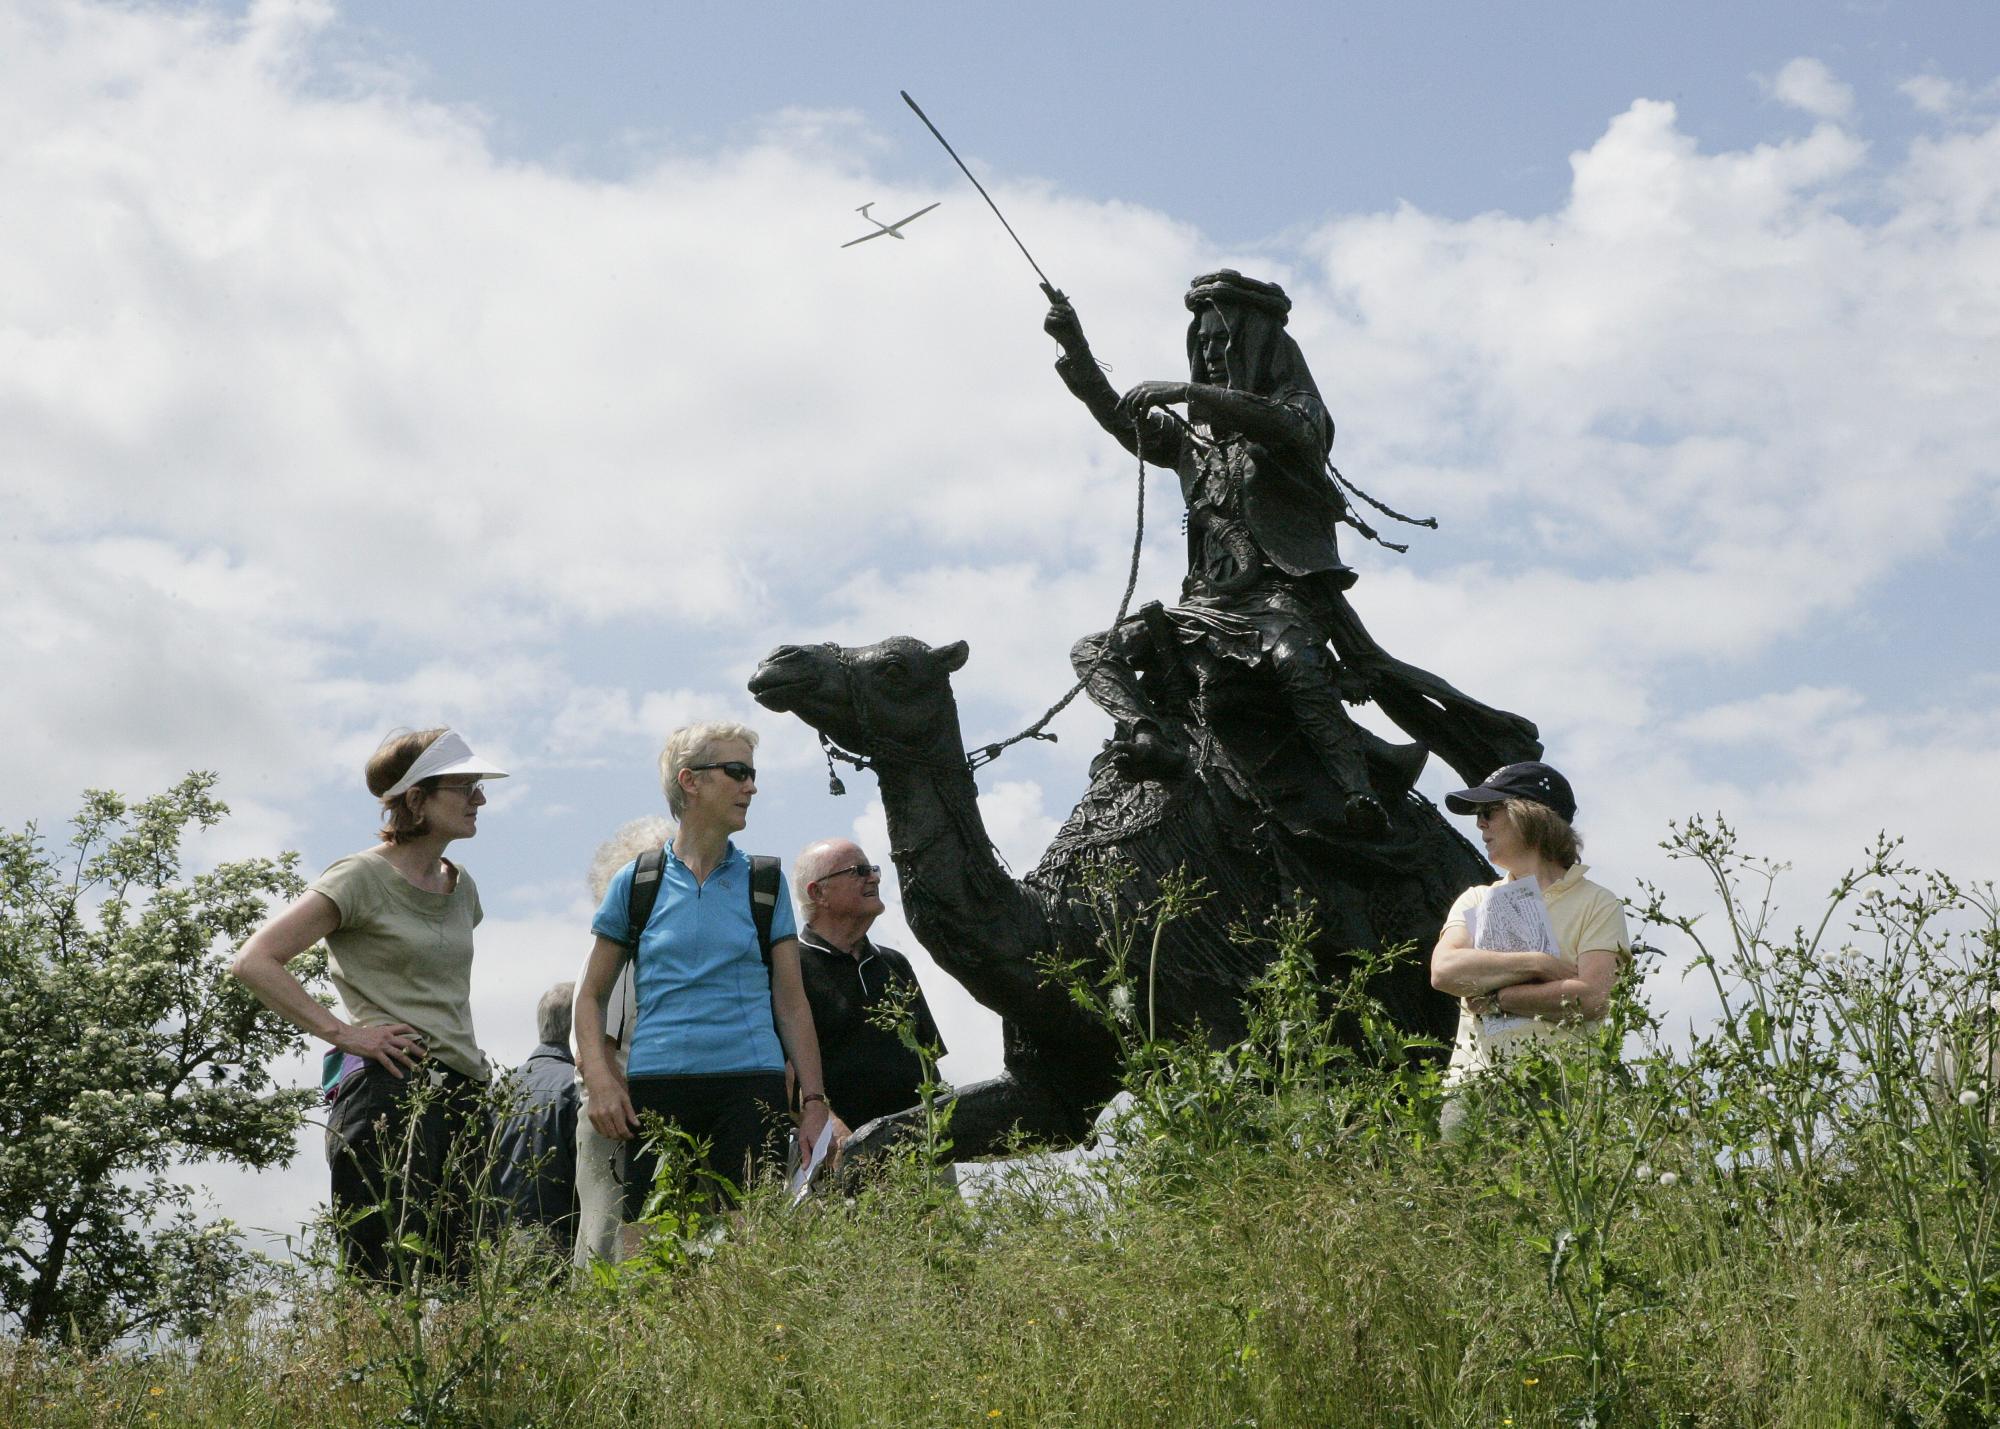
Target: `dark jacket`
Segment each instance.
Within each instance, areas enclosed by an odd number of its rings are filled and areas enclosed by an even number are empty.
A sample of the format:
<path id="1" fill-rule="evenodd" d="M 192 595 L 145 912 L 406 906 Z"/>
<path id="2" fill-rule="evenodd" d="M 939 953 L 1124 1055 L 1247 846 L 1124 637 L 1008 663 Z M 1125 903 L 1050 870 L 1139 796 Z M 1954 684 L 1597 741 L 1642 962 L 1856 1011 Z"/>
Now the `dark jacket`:
<path id="1" fill-rule="evenodd" d="M 902 954 L 864 939 L 859 958 L 832 947 L 808 927 L 799 932 L 801 976 L 811 1009 L 828 1097 L 834 1109 L 849 1126 L 857 1129 L 872 1119 L 918 1105 L 923 1066 L 894 1032 L 871 1022 L 871 1013 L 908 993 L 918 1040 L 943 1055 L 942 1039 L 909 962 Z"/>
<path id="2" fill-rule="evenodd" d="M 494 1193 L 524 1220 L 548 1226 L 562 1245 L 569 1246 L 574 1235 L 576 1132 L 579 1099 L 574 1062 L 567 1047 L 541 1043 L 511 1078 L 514 1099 L 511 1105 L 503 1105 L 494 1172 Z"/>

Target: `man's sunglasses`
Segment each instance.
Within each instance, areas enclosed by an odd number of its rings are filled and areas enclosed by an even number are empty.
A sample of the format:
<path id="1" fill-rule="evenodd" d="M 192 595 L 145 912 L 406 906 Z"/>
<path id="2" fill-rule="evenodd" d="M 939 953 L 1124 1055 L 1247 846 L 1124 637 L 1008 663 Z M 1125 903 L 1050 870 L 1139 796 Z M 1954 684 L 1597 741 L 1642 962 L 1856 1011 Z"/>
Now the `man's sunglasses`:
<path id="1" fill-rule="evenodd" d="M 881 869 L 879 865 L 864 862 L 833 870 L 821 876 L 819 881 L 823 882 L 842 875 L 853 875 L 864 880 L 879 876 Z"/>
<path id="2" fill-rule="evenodd" d="M 692 773 L 710 770 L 719 770 L 736 782 L 743 783 L 753 781 L 757 772 L 753 765 L 741 761 L 727 761 L 718 763 L 710 763 L 686 766 Z"/>

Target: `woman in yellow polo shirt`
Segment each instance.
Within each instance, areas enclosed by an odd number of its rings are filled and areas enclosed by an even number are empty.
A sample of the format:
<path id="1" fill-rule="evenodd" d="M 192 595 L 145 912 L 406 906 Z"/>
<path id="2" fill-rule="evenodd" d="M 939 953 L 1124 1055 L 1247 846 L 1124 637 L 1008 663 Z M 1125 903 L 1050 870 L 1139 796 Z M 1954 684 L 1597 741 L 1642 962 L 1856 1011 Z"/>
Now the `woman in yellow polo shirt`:
<path id="1" fill-rule="evenodd" d="M 469 998 L 474 928 L 483 915 L 473 878 L 443 853 L 451 842 L 476 835 L 485 779 L 506 777 L 449 728 L 392 732 L 367 763 L 366 781 L 381 810 L 380 844 L 336 861 L 295 901 L 247 939 L 232 969 L 259 999 L 312 1036 L 331 1044 L 327 1138 L 333 1210 L 340 1227 L 344 1264 L 361 1275 L 386 1280 L 395 1272 L 392 1244 L 413 1231 L 453 1269 L 469 1225 L 474 1166 L 485 1122 L 486 1061 L 475 1040 Z M 286 966 L 323 939 L 329 951 L 328 968 L 348 1019 L 319 1004 Z"/>
<path id="2" fill-rule="evenodd" d="M 1468 888 L 1453 904 L 1432 955 L 1432 987 L 1462 1000 L 1459 1027 L 1445 1083 L 1457 1089 L 1521 1046 L 1536 1041 L 1575 1039 L 1607 1013 L 1611 991 L 1630 961 L 1631 945 L 1618 896 L 1584 877 L 1587 868 L 1579 860 L 1581 840 L 1571 825 L 1576 805 L 1568 780 L 1548 765 L 1532 761 L 1503 766 L 1478 786 L 1446 795 L 1451 812 L 1474 815 L 1488 860 L 1507 875 L 1496 883 Z M 1536 878 L 1560 952 L 1475 947 L 1471 927 L 1490 890 L 1527 877 Z M 1465 1100 L 1454 1094 L 1446 1099 L 1444 1134 L 1453 1135 L 1465 1121 Z"/>

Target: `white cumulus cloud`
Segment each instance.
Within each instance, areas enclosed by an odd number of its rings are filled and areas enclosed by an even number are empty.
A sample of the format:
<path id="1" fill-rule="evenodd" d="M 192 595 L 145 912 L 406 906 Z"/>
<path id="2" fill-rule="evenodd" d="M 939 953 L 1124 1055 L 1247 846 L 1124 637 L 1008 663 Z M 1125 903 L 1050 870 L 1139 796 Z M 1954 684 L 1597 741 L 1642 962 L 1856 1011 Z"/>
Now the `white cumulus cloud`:
<path id="1" fill-rule="evenodd" d="M 1770 81 L 1770 93 L 1780 102 L 1823 120 L 1839 120 L 1847 117 L 1853 108 L 1854 96 L 1851 86 L 1842 81 L 1820 60 L 1810 57 L 1798 57 L 1786 63 Z"/>

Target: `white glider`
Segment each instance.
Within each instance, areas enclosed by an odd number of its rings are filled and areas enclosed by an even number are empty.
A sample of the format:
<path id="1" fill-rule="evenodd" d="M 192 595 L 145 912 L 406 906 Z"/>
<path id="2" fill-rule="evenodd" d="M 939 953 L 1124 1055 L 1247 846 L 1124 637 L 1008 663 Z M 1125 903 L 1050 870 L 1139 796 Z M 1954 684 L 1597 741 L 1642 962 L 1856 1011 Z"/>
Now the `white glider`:
<path id="1" fill-rule="evenodd" d="M 905 237 L 899 230 L 910 222 L 940 205 L 935 202 L 895 222 L 886 224 L 874 218 L 869 211 L 872 207 L 872 201 L 861 205 L 856 211 L 876 225 L 876 230 L 839 246 L 845 248 L 886 235 L 901 240 Z"/>

